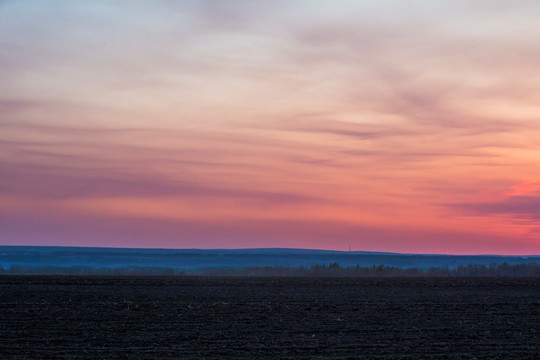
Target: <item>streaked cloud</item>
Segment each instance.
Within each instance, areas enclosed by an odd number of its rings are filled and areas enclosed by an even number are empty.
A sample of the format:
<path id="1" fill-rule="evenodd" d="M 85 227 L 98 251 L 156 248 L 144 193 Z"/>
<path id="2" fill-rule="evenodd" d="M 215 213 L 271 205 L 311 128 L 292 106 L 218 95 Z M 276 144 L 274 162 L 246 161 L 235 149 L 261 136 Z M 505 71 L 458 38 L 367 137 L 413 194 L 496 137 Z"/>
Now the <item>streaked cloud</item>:
<path id="1" fill-rule="evenodd" d="M 454 204 L 454 206 L 475 215 L 488 216 L 495 214 L 507 215 L 513 218 L 530 220 L 540 225 L 540 193 L 533 196 L 511 196 L 501 201 L 485 202 L 470 203 Z"/>

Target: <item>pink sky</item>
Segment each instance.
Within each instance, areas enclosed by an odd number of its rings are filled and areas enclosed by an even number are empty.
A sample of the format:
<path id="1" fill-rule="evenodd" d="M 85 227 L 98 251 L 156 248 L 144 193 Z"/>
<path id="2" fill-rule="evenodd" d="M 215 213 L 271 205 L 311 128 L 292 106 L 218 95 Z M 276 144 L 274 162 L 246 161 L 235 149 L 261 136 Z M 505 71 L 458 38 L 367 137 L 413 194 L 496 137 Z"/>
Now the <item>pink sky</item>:
<path id="1" fill-rule="evenodd" d="M 83 2 L 0 0 L 0 244 L 196 248 L 284 247 L 428 253 L 540 254 L 540 3 L 534 1 L 257 1 L 101 1 Z"/>

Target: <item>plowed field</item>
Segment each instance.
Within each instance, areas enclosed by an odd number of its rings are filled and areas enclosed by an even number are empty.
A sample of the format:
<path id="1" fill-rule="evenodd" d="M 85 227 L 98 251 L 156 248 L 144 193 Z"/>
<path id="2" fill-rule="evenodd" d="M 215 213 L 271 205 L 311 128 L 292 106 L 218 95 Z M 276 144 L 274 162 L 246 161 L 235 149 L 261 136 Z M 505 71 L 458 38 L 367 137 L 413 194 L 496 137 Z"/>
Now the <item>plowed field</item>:
<path id="1" fill-rule="evenodd" d="M 328 279 L 254 278 L 50 277 L 2 276 L 0 280 L 0 359 L 103 359 L 126 358 L 183 359 L 500 359 L 540 359 L 540 279 L 435 279 L 431 278 L 405 279 Z"/>

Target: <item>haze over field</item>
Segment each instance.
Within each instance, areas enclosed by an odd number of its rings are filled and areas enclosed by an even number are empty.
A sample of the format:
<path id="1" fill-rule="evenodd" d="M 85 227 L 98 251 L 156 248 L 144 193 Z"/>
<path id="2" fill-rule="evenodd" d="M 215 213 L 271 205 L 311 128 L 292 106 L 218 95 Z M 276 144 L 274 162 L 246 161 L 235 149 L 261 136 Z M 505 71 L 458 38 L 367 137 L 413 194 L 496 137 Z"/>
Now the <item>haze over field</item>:
<path id="1" fill-rule="evenodd" d="M 259 1 L 53 1 L 0 0 L 0 245 L 43 245 L 184 248 L 262 248 L 281 247 L 422 253 L 480 254 L 540 254 L 540 25 L 539 1 Z"/>
<path id="2" fill-rule="evenodd" d="M 99 271 L 135 269 L 141 273 L 159 269 L 167 269 L 192 272 L 199 271 L 216 270 L 216 274 L 231 274 L 230 269 L 242 269 L 257 268 L 267 275 L 270 270 L 263 267 L 281 267 L 290 274 L 302 274 L 298 267 L 329 266 L 334 263 L 344 268 L 351 267 L 369 268 L 383 266 L 404 269 L 418 269 L 436 271 L 454 270 L 460 266 L 484 266 L 490 269 L 503 264 L 508 271 L 509 266 L 525 265 L 540 267 L 540 256 L 529 256 L 433 255 L 400 254 L 390 253 L 351 252 L 297 249 L 223 249 L 219 250 L 187 249 L 163 249 L 105 248 L 26 246 L 0 246 L 0 273 L 5 269 L 19 269 L 19 273 L 49 274 L 63 270 L 74 271 L 82 270 L 88 273 Z M 516 274 L 527 275 L 522 267 Z"/>

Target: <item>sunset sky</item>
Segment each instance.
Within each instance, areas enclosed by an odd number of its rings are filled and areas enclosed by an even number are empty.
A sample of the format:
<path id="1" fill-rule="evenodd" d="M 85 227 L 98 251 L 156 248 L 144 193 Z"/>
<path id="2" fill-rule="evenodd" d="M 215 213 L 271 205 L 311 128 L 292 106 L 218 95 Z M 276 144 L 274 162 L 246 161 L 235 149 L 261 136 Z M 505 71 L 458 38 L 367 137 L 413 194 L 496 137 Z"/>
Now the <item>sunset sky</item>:
<path id="1" fill-rule="evenodd" d="M 280 247 L 452 254 L 540 254 L 540 2 L 535 0 L 415 1 L 269 1 L 265 0 L 211 1 L 59 1 L 0 0 L 0 245 L 54 245 L 175 248 L 235 248 Z"/>

